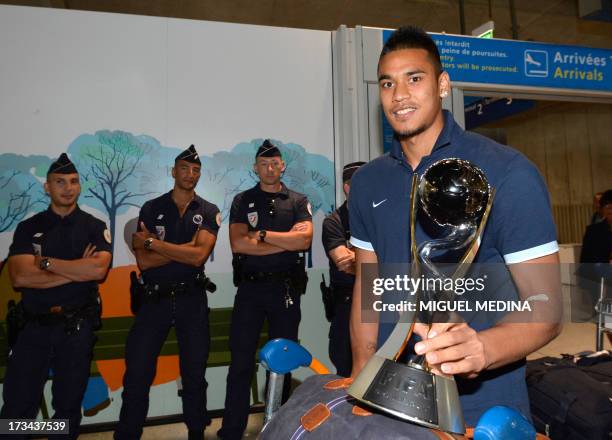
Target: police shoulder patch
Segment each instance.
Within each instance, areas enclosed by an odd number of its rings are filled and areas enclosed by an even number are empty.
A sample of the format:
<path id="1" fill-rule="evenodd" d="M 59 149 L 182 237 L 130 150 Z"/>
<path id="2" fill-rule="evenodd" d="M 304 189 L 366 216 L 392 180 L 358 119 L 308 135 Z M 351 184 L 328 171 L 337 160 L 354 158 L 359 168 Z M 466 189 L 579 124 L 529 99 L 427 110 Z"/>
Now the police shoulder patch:
<path id="1" fill-rule="evenodd" d="M 103 233 L 104 238 L 107 243 L 110 244 L 112 243 L 111 233 L 109 229 L 105 229 Z"/>
<path id="2" fill-rule="evenodd" d="M 258 213 L 259 212 L 255 211 L 247 214 L 247 218 L 250 225 L 254 228 L 257 226 L 258 220 Z"/>

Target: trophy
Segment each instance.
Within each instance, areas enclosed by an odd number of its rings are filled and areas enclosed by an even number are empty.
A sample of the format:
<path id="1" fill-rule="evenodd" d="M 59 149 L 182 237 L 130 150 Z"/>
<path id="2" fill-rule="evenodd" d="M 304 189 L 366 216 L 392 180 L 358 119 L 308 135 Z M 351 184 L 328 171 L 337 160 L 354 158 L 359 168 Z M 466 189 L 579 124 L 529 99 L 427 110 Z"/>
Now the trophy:
<path id="1" fill-rule="evenodd" d="M 489 185 L 483 172 L 468 161 L 457 159 L 445 159 L 432 164 L 419 179 L 414 173 L 410 199 L 411 277 L 424 276 L 447 279 L 432 262 L 430 258 L 433 252 L 466 250 L 451 278 L 455 279 L 463 276 L 476 256 L 494 197 L 494 190 Z M 397 323 L 388 339 L 369 360 L 348 389 L 348 394 L 366 404 L 402 419 L 432 428 L 458 434 L 466 432 L 456 383 L 453 377 L 436 375 L 432 373 L 423 356 L 412 356 L 410 361 L 403 362 L 416 320 L 429 325 L 449 318 L 434 311 L 423 311 L 418 306 L 414 312 L 402 312 Z M 419 206 L 424 213 L 442 232 L 441 237 L 423 243 L 417 248 L 415 237 L 416 222 Z M 421 289 L 415 296 L 417 306 L 426 299 L 454 301 L 455 292 L 440 290 L 431 292 Z"/>

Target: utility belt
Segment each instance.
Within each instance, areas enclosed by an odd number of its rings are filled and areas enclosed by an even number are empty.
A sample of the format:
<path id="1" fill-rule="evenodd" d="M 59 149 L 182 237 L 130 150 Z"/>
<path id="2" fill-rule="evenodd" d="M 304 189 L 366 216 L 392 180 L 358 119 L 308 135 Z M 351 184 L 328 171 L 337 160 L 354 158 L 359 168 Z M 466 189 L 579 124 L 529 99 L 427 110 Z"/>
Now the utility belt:
<path id="1" fill-rule="evenodd" d="M 9 301 L 6 319 L 7 331 L 7 340 L 9 348 L 12 348 L 16 342 L 19 334 L 25 327 L 29 323 L 36 323 L 42 326 L 58 326 L 63 325 L 66 334 L 71 335 L 75 334 L 79 332 L 84 321 L 87 320 L 91 322 L 93 330 L 98 330 L 101 326 L 101 302 L 97 288 L 91 291 L 91 300 L 86 304 L 78 307 L 70 306 L 52 306 L 46 312 L 33 313 L 26 310 L 22 301 L 16 303 L 13 301 Z"/>
<path id="2" fill-rule="evenodd" d="M 328 287 L 326 284 L 324 275 L 322 275 L 322 282 L 320 283 L 320 287 L 326 318 L 330 323 L 335 316 L 335 306 L 339 304 L 349 304 L 352 302 L 353 288 L 348 286 L 336 286 L 332 284 Z"/>
<path id="3" fill-rule="evenodd" d="M 293 274 L 291 271 L 271 272 L 263 272 L 255 272 L 245 273 L 241 274 L 242 282 L 281 282 L 288 281 L 292 278 Z"/>
<path id="4" fill-rule="evenodd" d="M 137 276 L 135 271 L 130 272 L 130 285 L 131 307 L 132 313 L 136 314 L 143 303 L 158 302 L 162 299 L 193 294 L 198 294 L 208 292 L 214 293 L 217 287 L 203 272 L 198 274 L 191 280 L 184 282 L 169 282 L 147 283 L 142 278 Z"/>
<path id="5" fill-rule="evenodd" d="M 58 306 L 51 307 L 47 313 L 30 314 L 26 312 L 26 318 L 28 322 L 35 322 L 42 326 L 51 326 L 64 325 L 64 330 L 70 335 L 78 333 L 84 320 L 91 320 L 94 330 L 99 329 L 101 322 L 100 315 L 101 309 L 98 303 L 92 303 L 78 308 L 74 308 Z"/>
<path id="6" fill-rule="evenodd" d="M 282 282 L 291 287 L 296 294 L 301 295 L 305 294 L 307 286 L 308 278 L 305 268 L 304 256 L 299 256 L 293 269 L 285 271 L 276 271 L 278 272 L 267 271 L 245 272 L 242 268 L 242 255 L 235 255 L 232 262 L 234 271 L 233 276 L 234 285 L 238 287 L 245 282 L 261 283 L 268 282 Z"/>

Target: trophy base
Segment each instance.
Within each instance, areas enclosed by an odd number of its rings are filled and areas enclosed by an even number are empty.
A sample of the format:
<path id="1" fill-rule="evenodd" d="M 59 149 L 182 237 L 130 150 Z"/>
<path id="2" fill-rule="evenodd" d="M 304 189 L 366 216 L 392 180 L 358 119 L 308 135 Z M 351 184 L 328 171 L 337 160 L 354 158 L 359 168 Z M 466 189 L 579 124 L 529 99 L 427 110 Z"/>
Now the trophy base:
<path id="1" fill-rule="evenodd" d="M 426 371 L 419 366 L 401 364 L 379 356 L 374 355 L 368 362 L 349 388 L 347 393 L 361 402 L 402 419 L 432 428 L 458 434 L 462 434 L 466 431 L 456 383 L 453 378 L 442 377 Z"/>

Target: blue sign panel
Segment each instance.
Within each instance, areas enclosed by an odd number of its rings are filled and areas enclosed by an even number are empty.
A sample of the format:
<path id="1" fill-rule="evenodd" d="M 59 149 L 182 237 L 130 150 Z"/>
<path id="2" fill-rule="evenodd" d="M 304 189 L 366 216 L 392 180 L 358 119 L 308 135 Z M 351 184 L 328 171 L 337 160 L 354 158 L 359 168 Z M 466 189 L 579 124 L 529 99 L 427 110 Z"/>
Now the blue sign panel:
<path id="1" fill-rule="evenodd" d="M 488 39 L 440 34 L 430 34 L 438 46 L 443 65 L 453 81 L 493 84 L 602 91 L 612 92 L 612 50 L 508 40 Z M 388 39 L 393 31 L 383 30 L 383 41 Z"/>

